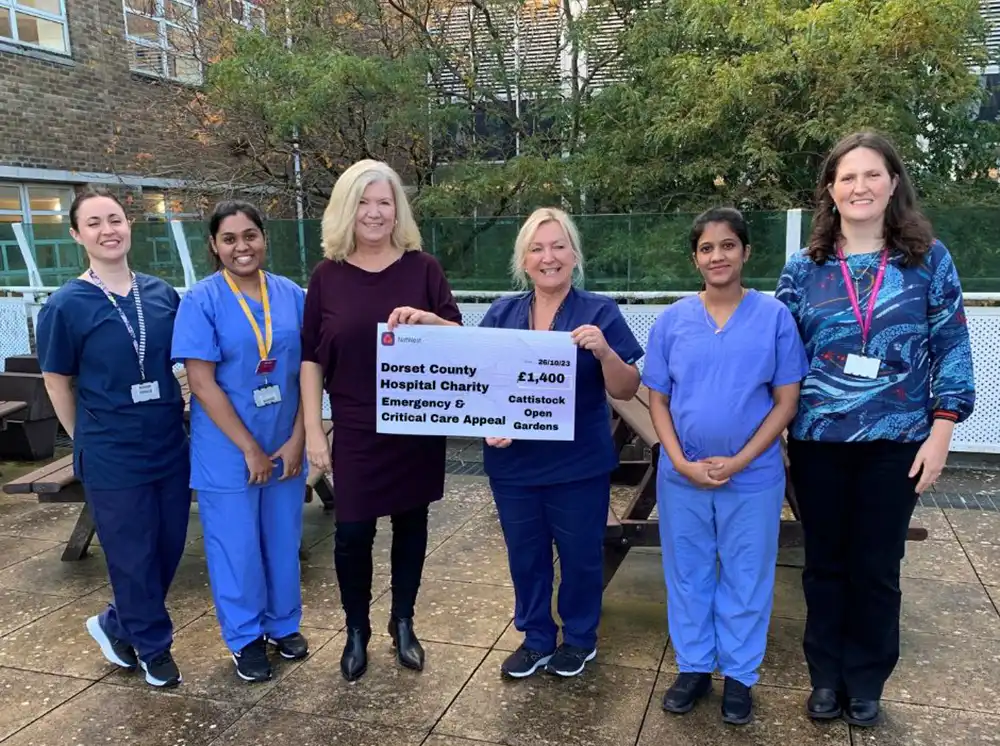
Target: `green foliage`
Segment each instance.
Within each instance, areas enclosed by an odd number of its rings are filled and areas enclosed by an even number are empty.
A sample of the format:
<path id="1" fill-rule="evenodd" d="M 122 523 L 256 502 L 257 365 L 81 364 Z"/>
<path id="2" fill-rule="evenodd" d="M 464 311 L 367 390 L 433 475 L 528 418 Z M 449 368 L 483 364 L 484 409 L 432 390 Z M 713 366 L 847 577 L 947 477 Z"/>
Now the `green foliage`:
<path id="1" fill-rule="evenodd" d="M 971 190 L 996 202 L 996 182 L 980 180 L 997 161 L 999 136 L 996 124 L 970 121 L 970 110 L 984 95 L 968 66 L 986 63 L 985 31 L 977 0 L 751 0 L 668 0 L 650 8 L 625 37 L 624 55 L 635 78 L 600 94 L 588 114 L 589 156 L 598 163 L 609 163 L 596 195 L 611 205 L 659 210 L 693 208 L 721 200 L 749 208 L 783 208 L 810 204 L 821 160 L 838 138 L 854 130 L 872 128 L 886 132 L 900 147 L 925 195 L 934 200 Z"/>

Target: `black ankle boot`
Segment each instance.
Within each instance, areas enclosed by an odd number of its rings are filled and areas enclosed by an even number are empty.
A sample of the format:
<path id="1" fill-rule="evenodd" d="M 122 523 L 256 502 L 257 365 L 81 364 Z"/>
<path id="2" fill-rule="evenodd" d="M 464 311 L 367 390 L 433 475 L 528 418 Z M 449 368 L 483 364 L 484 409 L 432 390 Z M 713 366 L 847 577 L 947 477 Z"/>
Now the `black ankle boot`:
<path id="1" fill-rule="evenodd" d="M 388 632 L 397 651 L 397 658 L 401 665 L 412 670 L 422 671 L 424 663 L 424 652 L 413 630 L 413 619 L 399 619 L 391 616 L 388 627 Z"/>
<path id="2" fill-rule="evenodd" d="M 371 634 L 370 630 L 358 627 L 354 628 L 348 627 L 347 632 L 347 639 L 341 661 L 341 671 L 345 679 L 350 682 L 357 680 L 367 671 L 367 647 Z"/>

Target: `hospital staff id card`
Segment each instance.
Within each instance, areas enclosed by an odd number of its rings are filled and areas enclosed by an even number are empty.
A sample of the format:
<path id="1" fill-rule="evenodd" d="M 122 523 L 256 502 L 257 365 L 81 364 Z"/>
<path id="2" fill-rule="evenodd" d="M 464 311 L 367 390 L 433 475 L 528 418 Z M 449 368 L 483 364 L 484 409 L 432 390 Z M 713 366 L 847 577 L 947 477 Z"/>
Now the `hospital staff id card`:
<path id="1" fill-rule="evenodd" d="M 573 440 L 575 433 L 575 389 L 577 350 L 569 333 L 487 328 L 409 325 L 389 330 L 386 324 L 379 324 L 377 346 L 377 429 L 378 433 L 478 437 L 502 437 L 521 440 Z"/>

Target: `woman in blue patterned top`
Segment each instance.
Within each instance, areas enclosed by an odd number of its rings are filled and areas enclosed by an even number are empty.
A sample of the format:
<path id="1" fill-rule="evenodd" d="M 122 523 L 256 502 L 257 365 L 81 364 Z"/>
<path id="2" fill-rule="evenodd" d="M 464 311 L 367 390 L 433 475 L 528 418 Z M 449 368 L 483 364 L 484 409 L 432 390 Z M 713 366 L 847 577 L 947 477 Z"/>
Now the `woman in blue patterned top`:
<path id="1" fill-rule="evenodd" d="M 803 586 L 808 609 L 804 645 L 813 688 L 806 710 L 813 719 L 843 718 L 853 725 L 874 725 L 879 719 L 881 693 L 899 658 L 900 569 L 909 522 L 919 494 L 935 483 L 945 464 L 954 426 L 971 415 L 975 397 L 970 343 L 958 275 L 947 248 L 933 237 L 931 226 L 917 208 L 914 188 L 895 148 L 883 136 L 865 132 L 846 137 L 831 151 L 822 168 L 809 247 L 786 264 L 775 293 L 794 315 L 810 360 L 810 370 L 802 386 L 798 411 L 788 433 L 791 479 L 798 496 L 805 539 Z"/>

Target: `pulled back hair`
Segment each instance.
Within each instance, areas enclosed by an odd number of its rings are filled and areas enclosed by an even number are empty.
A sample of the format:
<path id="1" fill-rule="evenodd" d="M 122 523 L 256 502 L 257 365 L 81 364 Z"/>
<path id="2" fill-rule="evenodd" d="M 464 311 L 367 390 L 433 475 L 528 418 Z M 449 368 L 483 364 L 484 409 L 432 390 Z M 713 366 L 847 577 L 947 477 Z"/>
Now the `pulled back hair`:
<path id="1" fill-rule="evenodd" d="M 887 248 L 900 254 L 906 267 L 914 267 L 921 263 L 934 238 L 931 224 L 919 209 L 913 184 L 898 152 L 887 138 L 875 132 L 864 131 L 851 134 L 840 140 L 830 152 L 822 165 L 815 195 L 816 205 L 808 247 L 808 255 L 815 263 L 822 264 L 836 255 L 836 243 L 841 235 L 841 219 L 828 188 L 834 182 L 841 159 L 850 152 L 861 147 L 870 149 L 880 154 L 887 168 L 889 177 L 897 180 L 896 188 L 889 200 L 884 216 L 884 239 Z"/>
<path id="2" fill-rule="evenodd" d="M 223 267 L 220 257 L 211 247 L 219 232 L 222 222 L 227 218 L 238 214 L 242 214 L 252 221 L 266 239 L 265 220 L 260 210 L 252 203 L 240 200 L 224 200 L 216 205 L 209 218 L 209 235 L 212 240 L 209 243 L 210 258 L 218 272 Z"/>
<path id="3" fill-rule="evenodd" d="M 69 213 L 70 225 L 74 231 L 79 231 L 78 218 L 79 209 L 83 202 L 96 197 L 105 197 L 111 199 L 122 208 L 123 214 L 127 211 L 120 199 L 116 195 L 105 188 L 89 185 L 76 195 L 70 207 Z"/>
<path id="4" fill-rule="evenodd" d="M 733 231 L 742 243 L 744 249 L 750 245 L 749 230 L 748 224 L 740 211 L 731 207 L 714 207 L 698 215 L 693 222 L 689 237 L 690 247 L 692 254 L 696 254 L 701 237 L 708 225 L 712 223 L 724 223 Z"/>

